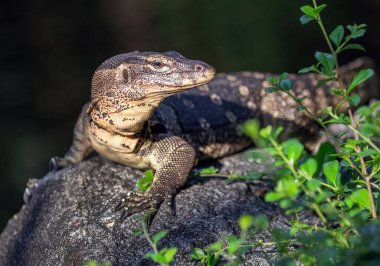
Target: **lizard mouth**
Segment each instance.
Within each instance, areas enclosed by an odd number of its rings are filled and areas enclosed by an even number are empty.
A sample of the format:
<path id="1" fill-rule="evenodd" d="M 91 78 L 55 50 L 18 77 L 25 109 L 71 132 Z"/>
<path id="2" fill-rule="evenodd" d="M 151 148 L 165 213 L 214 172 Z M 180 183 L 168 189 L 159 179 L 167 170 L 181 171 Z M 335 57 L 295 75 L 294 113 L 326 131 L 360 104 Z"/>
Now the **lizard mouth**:
<path id="1" fill-rule="evenodd" d="M 182 84 L 166 84 L 159 89 L 160 90 L 153 92 L 152 90 L 151 95 L 155 94 L 167 97 L 174 94 L 178 93 L 182 91 L 201 86 L 202 85 L 209 83 L 215 76 L 216 72 L 215 68 L 211 67 L 212 66 L 208 66 L 201 69 L 203 70 L 198 72 L 195 79 L 187 78 L 182 79 Z"/>
<path id="2" fill-rule="evenodd" d="M 182 89 L 191 88 L 203 85 L 211 81 L 215 76 L 216 72 L 215 68 L 209 66 L 201 72 L 204 72 L 202 73 L 201 73 L 201 77 L 194 82 L 193 82 L 190 84 L 185 84 L 183 87 L 182 85 Z"/>

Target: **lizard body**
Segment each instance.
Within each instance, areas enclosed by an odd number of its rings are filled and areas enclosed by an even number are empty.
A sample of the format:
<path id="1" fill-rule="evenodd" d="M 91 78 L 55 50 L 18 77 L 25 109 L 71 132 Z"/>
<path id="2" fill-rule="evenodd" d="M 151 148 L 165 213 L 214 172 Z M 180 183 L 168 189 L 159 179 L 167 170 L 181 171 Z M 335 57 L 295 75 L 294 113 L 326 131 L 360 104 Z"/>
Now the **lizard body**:
<path id="1" fill-rule="evenodd" d="M 190 60 L 176 52 L 170 51 L 165 53 L 145 52 L 136 52 L 118 55 L 107 60 L 98 67 L 93 76 L 91 94 L 91 102 L 85 105 L 75 125 L 73 143 L 70 149 L 63 158 L 54 157 L 51 161 L 52 168 L 63 167 L 80 162 L 90 153 L 94 150 L 108 159 L 139 169 L 151 168 L 155 169 L 155 179 L 149 190 L 145 194 L 137 193 L 131 193 L 128 198 L 124 200 L 125 206 L 123 218 L 149 208 L 157 209 L 164 199 L 172 196 L 185 182 L 195 162 L 195 151 L 193 147 L 180 137 L 164 134 L 152 135 L 147 122 L 162 101 L 167 97 L 180 91 L 204 84 L 210 81 L 215 76 L 215 69 L 202 61 Z"/>
<path id="2" fill-rule="evenodd" d="M 318 127 L 302 112 L 296 112 L 296 103 L 287 95 L 280 92 L 269 94 L 260 89 L 269 85 L 265 81 L 270 74 L 251 72 L 244 72 L 229 74 L 218 74 L 214 80 L 207 84 L 215 75 L 215 70 L 204 62 L 187 59 L 175 52 L 158 53 L 136 52 L 116 56 L 104 62 L 96 71 L 93 78 L 91 102 L 84 107 L 75 127 L 73 145 L 64 158 L 53 158 L 52 163 L 54 167 L 65 166 L 79 162 L 93 150 L 111 160 L 139 169 L 153 168 L 155 172 L 154 182 L 145 194 L 131 193 L 118 208 L 124 208 L 123 219 L 132 214 L 150 208 L 157 208 L 165 198 L 171 197 L 185 182 L 196 160 L 196 152 L 201 157 L 217 158 L 241 150 L 250 145 L 251 141 L 242 134 L 240 124 L 251 118 L 258 118 L 264 125 L 271 124 L 285 126 L 285 136 L 296 135 L 313 144 L 317 138 Z M 289 77 L 294 81 L 293 91 L 298 97 L 307 96 L 303 103 L 313 113 L 317 114 L 319 110 L 335 104 L 339 101 L 339 97 L 328 94 L 326 88 L 318 88 L 318 82 L 322 78 L 316 74 L 298 75 L 291 74 Z M 363 67 L 367 61 L 353 63 L 342 68 L 342 75 L 349 79 L 355 69 Z M 325 86 L 331 87 L 335 85 L 331 83 Z M 377 93 L 377 89 L 372 83 L 372 87 Z"/>
<path id="3" fill-rule="evenodd" d="M 296 136 L 304 141 L 308 148 L 313 150 L 320 140 L 319 135 L 320 127 L 304 112 L 297 111 L 298 104 L 284 92 L 267 93 L 262 89 L 271 85 L 265 80 L 277 74 L 245 71 L 245 72 L 217 74 L 215 78 L 207 84 L 172 96 L 166 99 L 155 112 L 155 118 L 160 127 L 156 132 L 164 132 L 179 136 L 195 147 L 201 157 L 218 158 L 233 153 L 251 145 L 251 140 L 242 134 L 241 124 L 249 119 L 256 118 L 260 121 L 262 126 L 271 125 L 284 127 L 283 137 Z M 342 98 L 330 93 L 328 89 L 334 87 L 339 87 L 338 82 L 329 82 L 322 86 L 317 85 L 324 77 L 317 74 L 289 74 L 289 78 L 294 82 L 292 93 L 299 97 L 306 97 L 303 103 L 313 114 L 319 116 L 322 110 L 329 106 L 335 106 Z M 360 69 L 373 67 L 373 62 L 367 58 L 361 58 L 341 67 L 341 75 L 347 85 Z M 380 93 L 376 79 L 373 78 L 360 87 L 358 91 L 364 103 L 374 97 L 378 97 Z M 348 105 L 342 105 L 342 112 Z"/>

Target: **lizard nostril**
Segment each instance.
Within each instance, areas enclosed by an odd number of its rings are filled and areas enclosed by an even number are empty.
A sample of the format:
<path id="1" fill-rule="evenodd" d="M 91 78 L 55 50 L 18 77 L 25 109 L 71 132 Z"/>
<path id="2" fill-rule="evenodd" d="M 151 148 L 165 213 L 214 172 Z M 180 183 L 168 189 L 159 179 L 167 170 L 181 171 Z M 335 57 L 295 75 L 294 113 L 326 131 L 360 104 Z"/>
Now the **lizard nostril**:
<path id="1" fill-rule="evenodd" d="M 196 71 L 202 71 L 204 69 L 203 66 L 199 65 L 196 65 L 195 68 Z"/>

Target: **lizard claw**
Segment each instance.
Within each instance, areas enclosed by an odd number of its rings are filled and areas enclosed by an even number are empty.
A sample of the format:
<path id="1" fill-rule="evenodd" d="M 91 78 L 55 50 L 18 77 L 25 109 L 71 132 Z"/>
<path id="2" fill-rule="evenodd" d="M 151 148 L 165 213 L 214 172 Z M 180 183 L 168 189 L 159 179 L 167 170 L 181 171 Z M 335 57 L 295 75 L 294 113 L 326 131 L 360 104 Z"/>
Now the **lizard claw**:
<path id="1" fill-rule="evenodd" d="M 73 163 L 70 161 L 64 158 L 58 157 L 59 156 L 55 156 L 51 158 L 49 162 L 49 172 L 56 172 L 56 171 L 68 166 L 72 165 Z"/>
<path id="2" fill-rule="evenodd" d="M 168 197 L 168 205 L 172 216 L 175 217 L 176 217 L 177 213 L 176 215 L 176 206 L 175 195 L 172 195 Z"/>
<path id="3" fill-rule="evenodd" d="M 117 212 L 124 208 L 124 205 L 125 199 L 122 199 L 115 207 L 114 211 Z"/>
<path id="4" fill-rule="evenodd" d="M 128 194 L 126 198 L 125 198 L 119 203 L 115 206 L 115 211 L 117 212 L 121 210 L 123 210 L 120 217 L 120 220 L 123 221 L 130 216 L 136 213 L 142 212 L 143 211 L 147 209 L 156 210 L 157 212 L 158 207 L 159 207 L 163 200 L 162 196 L 158 195 L 148 195 L 141 193 L 137 192 L 133 192 Z"/>
<path id="5" fill-rule="evenodd" d="M 59 162 L 64 159 L 61 158 L 56 156 L 54 157 L 52 157 L 49 162 L 48 166 L 49 170 L 49 172 L 54 172 L 58 170 L 62 167 Z"/>

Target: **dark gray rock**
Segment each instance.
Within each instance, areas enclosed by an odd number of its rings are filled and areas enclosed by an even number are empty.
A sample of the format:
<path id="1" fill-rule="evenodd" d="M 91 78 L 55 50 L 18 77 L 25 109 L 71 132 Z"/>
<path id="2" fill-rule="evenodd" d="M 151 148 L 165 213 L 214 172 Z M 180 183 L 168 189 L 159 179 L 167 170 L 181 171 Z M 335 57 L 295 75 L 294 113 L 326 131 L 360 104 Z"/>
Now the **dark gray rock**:
<path id="1" fill-rule="evenodd" d="M 113 210 L 116 204 L 130 191 L 135 189 L 136 180 L 143 176 L 143 172 L 111 162 L 96 156 L 75 166 L 47 175 L 39 181 L 31 180 L 24 196 L 26 203 L 19 212 L 10 221 L 0 237 L 0 265 L 83 265 L 87 260 L 108 261 L 113 265 L 152 265 L 152 262 L 142 258 L 151 248 L 143 236 L 135 237 L 131 233 L 141 226 L 135 216 L 130 217 L 123 223 L 119 223 L 119 214 L 115 214 Z M 204 247 L 220 238 L 224 234 L 239 234 L 236 220 L 243 214 L 264 214 L 269 217 L 271 227 L 290 228 L 289 219 L 276 205 L 264 203 L 262 190 L 268 188 L 268 183 L 260 181 L 249 184 L 242 182 L 226 184 L 222 178 L 214 177 L 192 177 L 176 197 L 176 217 L 172 216 L 169 208 L 166 204 L 162 205 L 153 222 L 150 232 L 155 232 L 166 229 L 171 232 L 161 241 L 159 247 L 179 247 L 174 265 L 195 265 L 189 254 L 193 247 Z M 243 265 L 272 265 L 277 256 L 273 251 L 274 247 L 256 249 L 245 256 Z M 259 166 L 248 162 L 239 154 L 214 162 L 225 172 L 235 169 L 244 172 Z M 270 233 L 263 233 L 254 237 L 270 242 Z M 316 222 L 312 216 L 308 222 Z"/>

